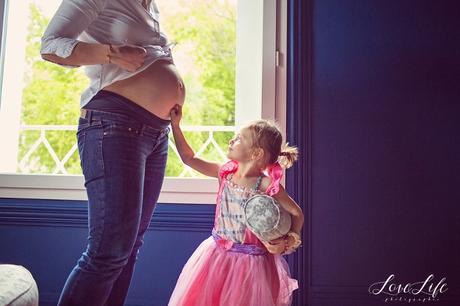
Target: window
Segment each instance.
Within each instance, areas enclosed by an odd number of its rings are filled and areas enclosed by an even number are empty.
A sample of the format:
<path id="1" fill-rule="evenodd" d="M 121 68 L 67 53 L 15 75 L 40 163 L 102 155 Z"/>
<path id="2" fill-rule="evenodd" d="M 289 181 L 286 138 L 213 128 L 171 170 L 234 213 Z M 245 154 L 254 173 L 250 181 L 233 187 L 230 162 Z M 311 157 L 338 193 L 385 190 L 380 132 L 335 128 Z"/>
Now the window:
<path id="1" fill-rule="evenodd" d="M 173 51 L 176 64 L 183 77 L 187 87 L 187 95 L 184 110 L 183 128 L 187 138 L 197 154 L 212 160 L 224 161 L 227 144 L 237 126 L 248 120 L 264 117 L 271 118 L 282 115 L 275 107 L 276 89 L 276 30 L 277 18 L 276 1 L 198 0 L 191 1 L 175 0 L 156 0 L 160 13 L 162 31 L 167 32 L 169 39 L 178 42 Z M 79 95 L 88 84 L 82 68 L 68 69 L 43 61 L 39 54 L 40 38 L 50 18 L 58 7 L 60 0 L 5 1 L 2 53 L 4 61 L 0 107 L 0 137 L 4 145 L 0 162 L 0 197 L 86 199 L 76 143 L 75 131 L 79 112 Z M 159 202 L 214 203 L 217 180 L 204 177 L 182 164 L 171 140 L 165 183 Z"/>

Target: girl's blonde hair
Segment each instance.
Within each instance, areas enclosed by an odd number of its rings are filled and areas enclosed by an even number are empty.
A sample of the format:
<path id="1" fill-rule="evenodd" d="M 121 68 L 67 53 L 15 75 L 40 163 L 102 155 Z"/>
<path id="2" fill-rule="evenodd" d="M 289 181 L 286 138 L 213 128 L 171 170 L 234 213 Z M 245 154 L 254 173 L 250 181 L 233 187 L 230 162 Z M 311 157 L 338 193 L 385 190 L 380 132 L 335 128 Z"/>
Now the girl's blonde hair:
<path id="1" fill-rule="evenodd" d="M 248 123 L 243 127 L 249 130 L 251 134 L 252 142 L 253 147 L 262 148 L 265 153 L 266 158 L 265 161 L 268 165 L 278 161 L 283 168 L 290 168 L 298 158 L 299 153 L 297 148 L 291 146 L 287 143 L 283 144 L 282 134 L 279 126 L 275 121 L 263 119 L 259 119 Z"/>

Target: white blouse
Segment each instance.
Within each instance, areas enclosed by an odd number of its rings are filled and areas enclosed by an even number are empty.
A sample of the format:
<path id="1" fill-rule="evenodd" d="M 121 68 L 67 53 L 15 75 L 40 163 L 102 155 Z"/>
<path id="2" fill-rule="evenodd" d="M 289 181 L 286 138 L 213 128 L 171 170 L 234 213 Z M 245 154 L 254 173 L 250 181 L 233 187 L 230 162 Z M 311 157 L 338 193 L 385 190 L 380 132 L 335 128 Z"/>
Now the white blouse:
<path id="1" fill-rule="evenodd" d="M 85 72 L 90 80 L 90 86 L 81 94 L 80 107 L 86 105 L 97 92 L 104 87 L 116 81 L 125 79 L 143 70 L 160 58 L 165 59 L 173 63 L 171 48 L 166 35 L 160 31 L 159 20 L 159 12 L 154 0 L 147 11 L 142 5 L 142 0 L 63 0 L 44 33 L 41 39 L 41 54 L 53 54 L 65 58 L 71 55 L 74 48 L 79 41 L 90 43 L 115 44 L 134 44 L 144 47 L 147 52 L 143 66 L 134 72 L 127 71 L 114 64 L 85 65 Z M 62 65 L 62 66 L 72 68 L 77 66 Z"/>

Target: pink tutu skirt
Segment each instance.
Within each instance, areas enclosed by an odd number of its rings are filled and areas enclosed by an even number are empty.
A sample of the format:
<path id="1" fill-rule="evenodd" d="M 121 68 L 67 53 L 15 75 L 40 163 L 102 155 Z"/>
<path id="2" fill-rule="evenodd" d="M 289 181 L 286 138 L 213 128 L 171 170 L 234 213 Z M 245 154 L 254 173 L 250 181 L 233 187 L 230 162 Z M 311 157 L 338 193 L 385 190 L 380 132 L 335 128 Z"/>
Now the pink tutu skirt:
<path id="1" fill-rule="evenodd" d="M 292 291 L 298 288 L 297 280 L 291 278 L 288 264 L 282 256 L 268 253 L 261 255 L 252 255 L 239 252 L 231 252 L 215 242 L 212 236 L 202 242 L 191 256 L 183 268 L 169 302 L 168 306 L 290 306 L 292 301 Z"/>

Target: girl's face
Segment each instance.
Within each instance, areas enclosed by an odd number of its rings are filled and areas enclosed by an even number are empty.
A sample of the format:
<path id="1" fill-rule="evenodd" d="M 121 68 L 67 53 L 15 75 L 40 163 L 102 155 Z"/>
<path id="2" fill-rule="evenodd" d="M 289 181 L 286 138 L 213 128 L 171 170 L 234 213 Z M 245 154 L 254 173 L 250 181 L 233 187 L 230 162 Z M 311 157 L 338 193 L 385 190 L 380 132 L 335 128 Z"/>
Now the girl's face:
<path id="1" fill-rule="evenodd" d="M 244 161 L 251 160 L 251 143 L 250 132 L 246 129 L 243 128 L 230 139 L 229 144 L 227 156 L 230 160 L 231 159 L 239 161 Z"/>

